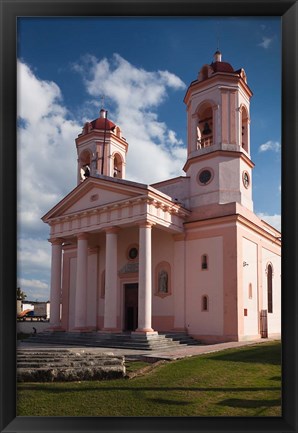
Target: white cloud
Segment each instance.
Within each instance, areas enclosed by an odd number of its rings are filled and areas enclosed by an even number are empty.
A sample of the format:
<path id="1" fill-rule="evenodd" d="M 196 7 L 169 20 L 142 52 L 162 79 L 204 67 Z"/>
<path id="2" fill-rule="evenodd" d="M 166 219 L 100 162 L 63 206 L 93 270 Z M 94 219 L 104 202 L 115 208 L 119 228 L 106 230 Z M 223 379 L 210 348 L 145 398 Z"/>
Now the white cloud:
<path id="1" fill-rule="evenodd" d="M 178 140 L 176 136 L 176 132 L 172 130 L 169 130 L 168 133 L 168 140 L 170 144 L 175 145 L 182 145 L 183 143 L 184 142 L 180 139 Z"/>
<path id="2" fill-rule="evenodd" d="M 88 93 L 93 97 L 97 98 L 104 94 L 116 107 L 112 120 L 119 125 L 129 144 L 129 150 L 127 156 L 127 167 L 126 171 L 128 179 L 148 183 L 152 183 L 182 174 L 182 168 L 186 159 L 186 152 L 182 140 L 176 137 L 176 133 L 168 128 L 166 124 L 158 119 L 157 109 L 169 95 L 169 90 L 182 90 L 186 87 L 179 77 L 167 71 L 157 71 L 151 72 L 134 66 L 117 54 L 114 54 L 111 60 L 105 59 L 99 60 L 92 56 L 88 55 L 83 58 L 80 64 L 74 65 L 74 69 L 82 74 Z"/>
<path id="3" fill-rule="evenodd" d="M 45 272 L 46 273 L 50 271 L 51 257 L 51 248 L 49 242 L 47 242 L 46 238 L 22 238 L 24 237 L 18 239 L 18 253 L 19 251 L 18 262 L 19 265 L 22 269 L 26 268 L 26 271 L 38 272 L 39 273 Z"/>
<path id="4" fill-rule="evenodd" d="M 38 79 L 27 65 L 19 61 L 18 66 L 18 120 L 19 118 L 18 139 L 18 215 L 21 226 L 20 231 L 28 230 L 34 232 L 40 232 L 46 228 L 40 220 L 41 216 L 75 186 L 76 178 L 76 151 L 74 141 L 82 126 L 67 118 L 69 114 L 62 104 L 62 98 L 60 88 L 54 83 Z"/>
<path id="5" fill-rule="evenodd" d="M 264 213 L 260 213 L 258 214 L 257 214 L 259 218 L 265 221 L 279 231 L 281 231 L 281 215 L 276 214 L 274 215 L 269 215 Z"/>
<path id="6" fill-rule="evenodd" d="M 63 103 L 61 91 L 55 83 L 39 79 L 26 64 L 18 60 L 18 133 L 17 137 L 18 197 L 18 274 L 21 278 L 20 283 L 22 289 L 33 299 L 47 298 L 49 294 L 47 283 L 49 280 L 51 259 L 50 254 L 50 246 L 47 240 L 49 236 L 49 228 L 40 220 L 43 215 L 76 185 L 76 150 L 74 140 L 81 131 L 82 126 L 69 119 L 69 114 Z"/>
<path id="7" fill-rule="evenodd" d="M 259 152 L 263 152 L 270 151 L 279 152 L 281 149 L 281 145 L 279 142 L 275 141 L 272 141 L 270 140 L 265 143 L 264 143 L 259 146 Z"/>
<path id="8" fill-rule="evenodd" d="M 271 38 L 263 36 L 262 38 L 262 42 L 257 45 L 260 46 L 265 49 L 268 49 L 271 44 L 273 40 L 273 37 Z"/>
<path id="9" fill-rule="evenodd" d="M 46 282 L 35 279 L 30 279 L 20 278 L 18 281 L 18 287 L 21 287 L 21 289 L 27 296 L 26 301 L 33 301 L 37 300 L 40 301 L 45 300 L 43 301 L 49 300 L 49 286 Z"/>
<path id="10" fill-rule="evenodd" d="M 50 278 L 51 256 L 51 247 L 47 239 L 46 233 L 47 231 L 47 227 L 45 227 L 45 236 L 38 238 L 18 237 L 18 276 L 19 274 L 18 285 L 27 295 L 27 299 L 31 298 L 31 300 L 47 300 L 50 295 L 49 286 Z"/>

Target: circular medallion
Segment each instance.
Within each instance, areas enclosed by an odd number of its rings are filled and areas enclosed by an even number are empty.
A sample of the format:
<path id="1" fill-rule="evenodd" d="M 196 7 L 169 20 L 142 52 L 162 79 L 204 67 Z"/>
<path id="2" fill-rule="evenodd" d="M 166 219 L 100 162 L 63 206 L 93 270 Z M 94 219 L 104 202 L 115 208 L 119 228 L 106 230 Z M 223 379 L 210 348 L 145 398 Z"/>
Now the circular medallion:
<path id="1" fill-rule="evenodd" d="M 132 260 L 136 259 L 138 255 L 138 249 L 136 247 L 132 247 L 132 249 L 131 247 L 128 253 L 129 258 Z"/>
<path id="2" fill-rule="evenodd" d="M 212 179 L 212 174 L 210 170 L 208 169 L 204 169 L 200 171 L 198 177 L 199 183 L 205 185 L 209 183 Z"/>

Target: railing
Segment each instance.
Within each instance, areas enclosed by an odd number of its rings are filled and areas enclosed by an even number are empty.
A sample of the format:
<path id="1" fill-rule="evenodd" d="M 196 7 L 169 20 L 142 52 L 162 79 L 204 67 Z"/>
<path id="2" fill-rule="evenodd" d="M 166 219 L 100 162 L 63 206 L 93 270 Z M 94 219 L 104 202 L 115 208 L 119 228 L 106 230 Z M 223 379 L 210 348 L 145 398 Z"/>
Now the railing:
<path id="1" fill-rule="evenodd" d="M 213 137 L 211 136 L 203 138 L 197 140 L 197 149 L 199 149 L 209 147 L 213 145 Z"/>

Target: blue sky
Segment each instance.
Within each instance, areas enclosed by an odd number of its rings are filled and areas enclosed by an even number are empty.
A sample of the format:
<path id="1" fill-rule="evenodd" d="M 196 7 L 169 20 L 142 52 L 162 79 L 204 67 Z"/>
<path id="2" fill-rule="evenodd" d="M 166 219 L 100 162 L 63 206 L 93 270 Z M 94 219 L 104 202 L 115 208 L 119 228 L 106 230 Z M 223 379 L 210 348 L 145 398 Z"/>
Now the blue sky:
<path id="1" fill-rule="evenodd" d="M 18 23 L 18 269 L 19 284 L 31 300 L 48 299 L 50 279 L 50 246 L 47 241 L 49 234 L 48 227 L 39 220 L 48 210 L 76 186 L 76 153 L 74 140 L 80 132 L 85 121 L 95 119 L 101 107 L 101 95 L 105 94 L 105 105 L 110 119 L 119 124 L 129 144 L 126 179 L 149 183 L 184 174 L 181 170 L 186 158 L 186 112 L 183 100 L 188 85 L 195 80 L 202 65 L 212 62 L 214 53 L 219 46 L 224 61 L 230 62 L 234 69 L 244 68 L 253 94 L 250 110 L 251 118 L 251 156 L 255 166 L 253 173 L 253 195 L 255 212 L 274 226 L 280 229 L 281 139 L 281 26 L 280 17 L 177 17 L 105 18 L 92 17 L 88 18 L 19 18 Z M 148 158 L 148 148 L 153 158 Z"/>

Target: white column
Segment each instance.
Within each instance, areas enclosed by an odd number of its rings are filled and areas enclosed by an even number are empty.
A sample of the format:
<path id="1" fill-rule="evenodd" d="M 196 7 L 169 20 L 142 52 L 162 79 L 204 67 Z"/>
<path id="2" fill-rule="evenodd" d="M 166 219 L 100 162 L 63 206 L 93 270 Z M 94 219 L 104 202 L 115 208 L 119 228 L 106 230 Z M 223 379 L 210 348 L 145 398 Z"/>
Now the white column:
<path id="1" fill-rule="evenodd" d="M 82 233 L 77 236 L 77 261 L 76 284 L 75 309 L 75 328 L 79 330 L 83 330 L 86 326 L 86 320 L 87 298 L 87 280 L 88 258 L 88 236 L 86 233 Z"/>
<path id="2" fill-rule="evenodd" d="M 51 273 L 51 280 L 50 303 L 50 327 L 54 329 L 60 327 L 60 315 L 61 281 L 62 255 L 62 239 L 54 239 L 50 241 L 52 245 Z"/>
<path id="3" fill-rule="evenodd" d="M 152 224 L 147 222 L 139 226 L 139 276 L 138 299 L 138 327 L 136 332 L 148 333 L 153 332 L 152 325 L 152 274 L 151 251 L 151 240 Z"/>
<path id="4" fill-rule="evenodd" d="M 117 328 L 117 284 L 118 278 L 117 271 L 118 273 L 117 264 L 117 237 L 118 229 L 113 227 L 106 230 L 106 258 L 105 281 L 105 298 L 104 321 L 104 331 L 120 331 Z"/>

